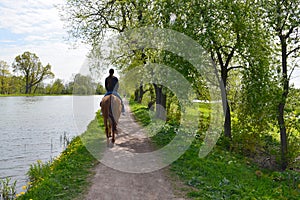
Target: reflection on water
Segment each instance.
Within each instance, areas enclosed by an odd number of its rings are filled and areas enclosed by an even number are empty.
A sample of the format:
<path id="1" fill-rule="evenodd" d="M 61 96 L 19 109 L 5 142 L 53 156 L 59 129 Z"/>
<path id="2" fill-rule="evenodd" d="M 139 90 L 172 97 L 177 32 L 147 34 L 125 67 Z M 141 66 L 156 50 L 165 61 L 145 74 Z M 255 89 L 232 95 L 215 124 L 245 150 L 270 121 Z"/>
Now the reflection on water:
<path id="1" fill-rule="evenodd" d="M 34 163 L 38 160 L 45 162 L 49 161 L 60 154 L 67 142 L 66 141 L 71 139 L 84 131 L 89 122 L 95 117 L 95 112 L 99 107 L 100 96 L 83 96 L 79 97 L 67 96 L 42 96 L 40 97 L 4 97 L 0 98 L 0 179 L 6 177 L 11 177 L 12 181 L 17 179 L 17 192 L 21 191 L 21 186 L 26 184 L 27 180 L 26 173 L 28 171 L 30 164 Z"/>

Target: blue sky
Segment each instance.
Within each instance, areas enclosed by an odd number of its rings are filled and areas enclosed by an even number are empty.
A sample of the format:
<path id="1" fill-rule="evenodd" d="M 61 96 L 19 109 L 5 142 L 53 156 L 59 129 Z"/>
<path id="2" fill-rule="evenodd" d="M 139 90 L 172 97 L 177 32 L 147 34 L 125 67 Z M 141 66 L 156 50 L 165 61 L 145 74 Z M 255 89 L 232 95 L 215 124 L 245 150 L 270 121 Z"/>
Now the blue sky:
<path id="1" fill-rule="evenodd" d="M 73 74 L 78 73 L 84 62 L 88 51 L 88 47 L 82 44 L 78 44 L 75 46 L 66 40 L 68 36 L 64 25 L 59 16 L 58 10 L 54 5 L 64 4 L 64 0 L 1 0 L 0 5 L 0 60 L 5 60 L 10 66 L 16 56 L 21 54 L 26 51 L 35 52 L 45 66 L 48 62 L 52 67 L 52 72 L 57 76 L 54 78 L 60 78 L 69 81 Z"/>

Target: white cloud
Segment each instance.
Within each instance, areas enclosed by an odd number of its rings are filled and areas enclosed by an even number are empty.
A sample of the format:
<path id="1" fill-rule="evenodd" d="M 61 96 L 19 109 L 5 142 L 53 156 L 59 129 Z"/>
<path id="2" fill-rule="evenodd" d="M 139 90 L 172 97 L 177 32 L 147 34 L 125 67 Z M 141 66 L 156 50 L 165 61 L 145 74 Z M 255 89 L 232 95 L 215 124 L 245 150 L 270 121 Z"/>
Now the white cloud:
<path id="1" fill-rule="evenodd" d="M 11 43 L 16 42 L 14 40 L 10 40 L 6 39 L 8 40 L 4 39 L 6 40 L 0 40 L 0 43 Z"/>
<path id="2" fill-rule="evenodd" d="M 63 30 L 62 26 L 62 22 L 59 20 L 58 11 L 52 4 L 47 4 L 44 2 L 52 2 L 50 1 L 25 1 L 20 0 L 16 1 L 1 1 L 0 14 L 0 28 L 6 28 L 10 30 L 14 33 L 43 33 L 59 29 L 59 30 Z"/>
<path id="3" fill-rule="evenodd" d="M 58 10 L 54 5 L 65 3 L 64 0 L 1 0 L 0 5 L 0 29 L 4 31 L 4 35 L 0 35 L 0 42 L 1 46 L 0 51 L 0 60 L 3 60 L 11 64 L 16 56 L 28 51 L 36 53 L 44 65 L 48 63 L 52 66 L 52 70 L 56 77 L 67 80 L 71 77 L 72 74 L 78 73 L 88 51 L 88 47 L 82 45 L 75 49 L 71 49 L 71 46 L 64 39 L 67 35 L 66 31 L 63 27 L 63 23 L 60 19 Z"/>

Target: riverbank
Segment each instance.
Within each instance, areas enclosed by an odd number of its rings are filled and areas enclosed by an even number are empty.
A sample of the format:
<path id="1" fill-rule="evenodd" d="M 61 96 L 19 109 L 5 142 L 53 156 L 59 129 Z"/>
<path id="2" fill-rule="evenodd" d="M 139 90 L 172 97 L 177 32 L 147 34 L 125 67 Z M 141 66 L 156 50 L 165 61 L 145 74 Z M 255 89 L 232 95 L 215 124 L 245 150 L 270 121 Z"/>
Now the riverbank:
<path id="1" fill-rule="evenodd" d="M 79 135 L 73 139 L 66 149 L 62 152 L 60 156 L 51 163 L 45 163 L 41 165 L 37 163 L 33 164 L 28 173 L 31 182 L 28 187 L 27 191 L 24 195 L 20 195 L 17 199 L 25 200 L 32 199 L 55 199 L 66 200 L 78 198 L 79 199 L 84 192 L 89 186 L 90 184 L 88 180 L 92 175 L 91 170 L 97 163 L 97 161 L 84 146 Z M 88 125 L 87 130 L 83 134 L 95 135 L 102 127 L 98 124 L 104 124 L 98 121 L 103 119 L 97 113 L 97 117 Z"/>
<path id="2" fill-rule="evenodd" d="M 0 119 L 0 125 L 1 129 L 0 134 L 0 179 L 11 178 L 11 184 L 17 179 L 16 190 L 18 194 L 23 191 L 22 186 L 27 185 L 28 179 L 26 174 L 31 164 L 39 160 L 44 163 L 52 160 L 56 157 L 60 155 L 65 148 L 67 143 L 80 134 L 86 131 L 88 125 L 95 117 L 95 113 L 99 108 L 99 102 L 102 96 L 45 96 L 23 97 L 20 96 L 16 97 L 6 97 L 0 98 L 0 108 L 1 112 Z"/>

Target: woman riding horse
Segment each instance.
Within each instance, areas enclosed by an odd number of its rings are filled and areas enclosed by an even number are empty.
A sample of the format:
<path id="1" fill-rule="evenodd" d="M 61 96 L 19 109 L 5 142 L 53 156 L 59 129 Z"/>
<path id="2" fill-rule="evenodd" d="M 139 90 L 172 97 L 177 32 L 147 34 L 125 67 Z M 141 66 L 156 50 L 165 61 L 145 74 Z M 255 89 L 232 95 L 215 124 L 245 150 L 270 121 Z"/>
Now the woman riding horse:
<path id="1" fill-rule="evenodd" d="M 114 71 L 115 70 L 111 69 L 110 68 L 109 73 L 110 74 L 105 80 L 105 87 L 107 91 L 103 98 L 101 103 L 100 104 L 102 113 L 104 120 L 105 129 L 107 138 L 107 145 L 109 145 L 109 137 L 112 137 L 112 143 L 116 142 L 115 141 L 115 133 L 117 133 L 117 125 L 121 112 L 124 113 L 125 111 L 123 102 L 120 96 L 117 91 L 119 87 L 118 78 L 114 76 L 113 77 Z"/>
<path id="2" fill-rule="evenodd" d="M 118 97 L 121 101 L 122 107 L 122 113 L 126 112 L 125 111 L 124 105 L 122 99 L 118 93 L 119 83 L 118 78 L 114 76 L 113 77 L 114 71 L 114 69 L 110 69 L 109 71 L 109 75 L 105 80 L 105 87 L 107 92 L 106 93 L 104 96 L 104 97 L 108 95 L 113 94 Z"/>

